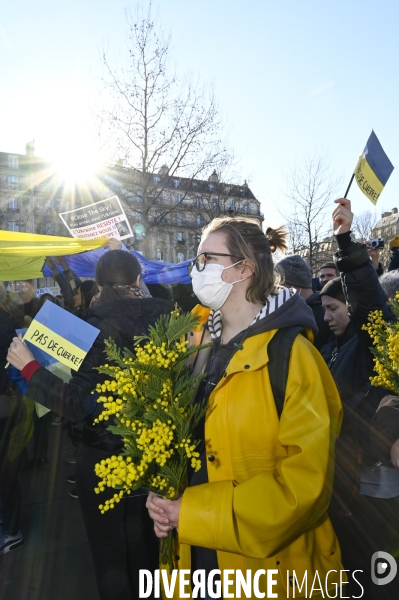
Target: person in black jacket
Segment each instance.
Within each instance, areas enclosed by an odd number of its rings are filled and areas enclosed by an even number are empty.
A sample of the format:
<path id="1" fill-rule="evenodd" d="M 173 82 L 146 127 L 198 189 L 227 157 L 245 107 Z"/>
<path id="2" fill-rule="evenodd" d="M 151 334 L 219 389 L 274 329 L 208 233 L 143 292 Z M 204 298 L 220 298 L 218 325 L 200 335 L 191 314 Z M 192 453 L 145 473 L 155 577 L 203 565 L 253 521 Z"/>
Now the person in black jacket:
<path id="1" fill-rule="evenodd" d="M 78 372 L 74 372 L 68 385 L 35 362 L 28 349 L 18 338 L 14 338 L 7 359 L 18 368 L 29 382 L 26 394 L 29 398 L 46 406 L 75 424 L 74 428 L 79 430 L 82 442 L 79 447 L 76 459 L 76 481 L 79 499 L 95 566 L 97 582 L 101 600 L 126 600 L 138 597 L 138 581 L 139 569 L 156 569 L 158 562 L 157 544 L 145 506 L 145 494 L 138 493 L 133 497 L 124 498 L 103 516 L 98 508 L 99 500 L 93 489 L 99 484 L 93 470 L 96 463 L 121 452 L 123 445 L 122 439 L 108 431 L 109 422 L 93 424 L 93 420 L 102 411 L 102 405 L 97 403 L 98 394 L 91 391 L 107 378 L 94 369 L 108 361 L 104 353 L 104 341 L 111 337 L 119 347 L 133 349 L 133 336 L 147 334 L 149 326 L 154 324 L 160 315 L 169 313 L 174 307 L 171 302 L 155 298 L 146 298 L 138 286 L 141 270 L 139 262 L 132 254 L 119 250 L 113 250 L 104 254 L 97 263 L 96 278 L 100 292 L 93 300 L 87 322 L 101 331 L 84 360 Z M 111 498 L 115 491 L 109 488 L 105 493 Z"/>
<path id="2" fill-rule="evenodd" d="M 22 496 L 18 478 L 19 468 L 19 457 L 14 457 L 11 461 L 9 455 L 9 446 L 12 429 L 17 424 L 20 406 L 18 395 L 14 389 L 9 387 L 8 371 L 5 367 L 7 360 L 7 354 L 9 346 L 16 334 L 15 329 L 20 326 L 19 319 L 22 320 L 24 314 L 22 302 L 16 294 L 5 290 L 4 286 L 0 284 L 0 497 L 3 520 L 3 530 L 4 534 L 0 542 L 0 556 L 5 553 L 17 547 L 23 543 L 23 537 L 20 530 L 20 517 Z"/>
<path id="3" fill-rule="evenodd" d="M 381 399 L 388 392 L 380 388 L 372 388 L 370 382 L 373 372 L 372 340 L 362 326 L 368 322 L 368 316 L 371 311 L 380 310 L 387 321 L 396 319 L 388 303 L 386 295 L 380 284 L 378 276 L 365 245 L 351 240 L 350 229 L 353 217 L 349 200 L 340 199 L 333 213 L 333 224 L 338 250 L 335 255 L 335 261 L 340 273 L 340 277 L 327 282 L 320 292 L 326 320 L 336 338 L 324 346 L 321 350 L 340 392 L 344 410 L 344 418 L 340 438 L 337 444 L 335 491 L 338 487 L 337 474 L 343 479 L 342 473 L 357 486 L 359 494 L 339 512 L 332 501 L 330 516 L 340 541 L 345 569 L 361 569 L 364 576 L 359 578 L 366 591 L 364 598 L 396 598 L 399 593 L 397 581 L 382 587 L 372 585 L 370 568 L 372 553 L 385 549 L 392 523 L 386 519 L 386 508 L 387 490 L 383 481 L 370 483 L 377 465 L 371 442 L 372 420 Z M 356 473 L 359 466 L 362 462 L 357 482 Z M 353 590 L 354 595 L 358 595 L 358 588 Z M 346 457 L 346 464 L 340 461 Z M 345 594 L 351 593 L 346 587 Z"/>

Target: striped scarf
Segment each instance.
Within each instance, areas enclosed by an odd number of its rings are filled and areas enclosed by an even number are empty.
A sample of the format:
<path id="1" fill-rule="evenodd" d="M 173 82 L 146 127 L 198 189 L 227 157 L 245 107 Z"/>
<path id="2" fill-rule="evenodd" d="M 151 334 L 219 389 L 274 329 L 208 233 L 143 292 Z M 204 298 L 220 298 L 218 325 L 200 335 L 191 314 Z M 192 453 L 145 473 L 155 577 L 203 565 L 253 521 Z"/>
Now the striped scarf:
<path id="1" fill-rule="evenodd" d="M 280 290 L 276 295 L 272 295 L 268 297 L 263 307 L 255 317 L 249 327 L 253 325 L 263 318 L 269 315 L 275 311 L 292 296 L 297 293 L 295 289 L 291 288 L 279 288 Z M 220 309 L 216 310 L 212 309 L 209 315 L 207 324 L 211 338 L 215 340 L 222 337 L 222 319 Z"/>

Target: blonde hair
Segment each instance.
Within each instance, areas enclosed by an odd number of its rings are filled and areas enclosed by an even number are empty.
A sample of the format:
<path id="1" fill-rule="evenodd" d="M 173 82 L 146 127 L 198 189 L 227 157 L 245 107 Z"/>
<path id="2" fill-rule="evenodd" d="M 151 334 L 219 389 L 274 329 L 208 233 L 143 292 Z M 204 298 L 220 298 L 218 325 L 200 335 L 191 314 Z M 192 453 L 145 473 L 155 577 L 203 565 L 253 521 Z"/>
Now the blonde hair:
<path id="1" fill-rule="evenodd" d="M 250 302 L 264 302 L 271 293 L 275 292 L 276 282 L 272 254 L 278 249 L 284 252 L 287 248 L 287 241 L 288 231 L 282 226 L 275 229 L 269 227 L 264 234 L 256 220 L 245 218 L 214 218 L 202 231 L 202 238 L 216 232 L 224 233 L 226 237 L 226 244 L 230 253 L 235 257 L 247 260 L 253 269 L 252 280 L 246 292 L 246 299 Z"/>

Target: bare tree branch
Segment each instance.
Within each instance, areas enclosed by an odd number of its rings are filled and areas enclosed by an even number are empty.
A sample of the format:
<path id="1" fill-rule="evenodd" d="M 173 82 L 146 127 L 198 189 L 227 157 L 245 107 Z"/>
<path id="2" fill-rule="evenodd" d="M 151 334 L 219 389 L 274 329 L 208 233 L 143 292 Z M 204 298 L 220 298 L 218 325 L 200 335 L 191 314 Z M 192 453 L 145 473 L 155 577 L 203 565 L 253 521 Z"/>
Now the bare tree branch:
<path id="1" fill-rule="evenodd" d="M 336 198 L 342 182 L 342 178 L 335 175 L 331 170 L 329 158 L 324 154 L 316 151 L 311 155 L 306 155 L 302 166 L 297 166 L 285 176 L 286 184 L 285 196 L 289 199 L 289 210 L 280 213 L 286 221 L 290 234 L 290 247 L 292 252 L 304 254 L 313 271 L 317 270 L 320 262 L 326 259 L 320 252 L 320 243 L 331 231 L 331 225 L 329 216 L 332 200 Z"/>
<path id="2" fill-rule="evenodd" d="M 137 4 L 133 13 L 126 12 L 128 35 L 127 51 L 124 63 L 118 69 L 112 65 L 107 51 L 103 50 L 102 55 L 105 72 L 103 79 L 103 90 L 106 100 L 99 116 L 102 127 L 107 126 L 113 163 L 136 172 L 134 189 L 125 189 L 121 185 L 116 191 L 131 208 L 137 209 L 137 196 L 140 195 L 142 223 L 147 234 L 167 216 L 176 210 L 176 206 L 162 207 L 162 193 L 170 186 L 171 178 L 185 178 L 184 196 L 191 187 L 186 183 L 195 179 L 207 179 L 214 169 L 218 173 L 226 171 L 226 167 L 234 164 L 233 154 L 223 137 L 223 123 L 212 87 L 203 85 L 192 75 L 180 79 L 171 63 L 172 50 L 171 37 L 162 31 L 152 5 L 143 2 Z"/>

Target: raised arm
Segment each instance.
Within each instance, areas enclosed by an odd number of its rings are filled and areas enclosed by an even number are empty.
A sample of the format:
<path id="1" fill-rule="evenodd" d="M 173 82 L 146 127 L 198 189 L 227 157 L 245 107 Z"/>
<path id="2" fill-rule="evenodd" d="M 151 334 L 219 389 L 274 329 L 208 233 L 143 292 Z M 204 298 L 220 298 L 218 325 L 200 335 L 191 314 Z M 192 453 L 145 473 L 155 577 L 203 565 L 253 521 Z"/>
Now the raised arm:
<path id="1" fill-rule="evenodd" d="M 367 322 L 369 313 L 375 310 L 382 310 L 384 319 L 392 321 L 395 317 L 387 301 L 387 297 L 380 284 L 378 276 L 370 257 L 366 245 L 352 240 L 350 234 L 353 217 L 350 200 L 345 199 L 339 199 L 335 201 L 337 205 L 333 213 L 333 230 L 339 247 L 334 257 L 335 262 L 340 273 L 344 292 L 348 308 L 348 313 L 351 319 L 361 330 L 361 326 Z M 368 338 L 367 332 L 361 332 L 364 336 Z M 369 338 L 366 343 L 370 343 Z"/>

